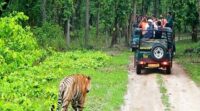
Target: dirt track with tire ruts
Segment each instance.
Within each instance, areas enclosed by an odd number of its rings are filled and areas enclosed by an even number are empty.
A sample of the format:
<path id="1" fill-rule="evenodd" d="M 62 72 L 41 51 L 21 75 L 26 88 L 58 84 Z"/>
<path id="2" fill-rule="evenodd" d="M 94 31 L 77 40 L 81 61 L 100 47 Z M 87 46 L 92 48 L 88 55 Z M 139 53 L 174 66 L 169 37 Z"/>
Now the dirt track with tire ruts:
<path id="1" fill-rule="evenodd" d="M 121 107 L 121 111 L 165 111 L 166 108 L 164 103 L 163 103 L 161 98 L 162 94 L 160 91 L 159 84 L 157 81 L 157 76 L 161 74 L 162 80 L 163 80 L 165 85 L 164 85 L 167 90 L 167 95 L 169 99 L 168 101 L 170 104 L 170 111 L 200 111 L 200 89 L 188 76 L 181 66 L 173 62 L 172 73 L 173 74 L 167 75 L 163 72 L 165 71 L 159 70 L 148 70 L 150 69 L 143 70 L 141 75 L 137 75 L 135 71 L 133 60 L 129 66 L 129 73 L 128 78 L 129 78 L 127 87 L 128 87 L 127 93 L 124 98 L 124 103 Z"/>

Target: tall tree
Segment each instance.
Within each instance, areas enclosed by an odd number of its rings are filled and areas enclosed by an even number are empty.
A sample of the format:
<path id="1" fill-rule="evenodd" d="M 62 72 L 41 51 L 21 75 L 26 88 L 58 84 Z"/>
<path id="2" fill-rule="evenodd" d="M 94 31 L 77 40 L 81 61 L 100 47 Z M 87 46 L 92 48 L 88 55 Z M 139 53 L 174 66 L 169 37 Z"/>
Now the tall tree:
<path id="1" fill-rule="evenodd" d="M 72 20 L 72 24 L 74 27 L 74 29 L 78 29 L 78 31 L 81 27 L 82 26 L 81 22 L 83 18 L 81 18 L 81 10 L 83 10 L 82 6 L 83 2 L 83 0 L 74 0 L 74 12 Z"/>
<path id="2" fill-rule="evenodd" d="M 153 7 L 154 5 L 154 10 L 153 13 L 155 17 L 156 15 L 156 17 L 160 14 L 158 13 L 159 11 L 158 7 L 159 5 L 159 0 L 153 0 L 153 5 L 154 3 Z"/>
<path id="3" fill-rule="evenodd" d="M 114 10 L 115 12 L 113 24 L 114 28 L 113 30 L 111 43 L 110 47 L 111 47 L 115 44 L 117 44 L 118 40 L 118 38 L 120 34 L 119 34 L 121 30 L 120 29 L 124 30 L 123 31 L 125 30 L 125 33 L 124 34 L 126 38 L 125 39 L 125 40 L 127 39 L 128 41 L 128 31 L 129 16 L 131 12 L 131 2 L 133 1 L 129 0 L 125 0 L 127 1 L 121 0 L 114 0 L 113 3 L 114 1 L 113 5 L 114 3 Z"/>
<path id="4" fill-rule="evenodd" d="M 65 27 L 67 27 L 67 30 L 65 34 L 66 38 L 67 47 L 70 47 L 70 40 L 71 42 L 70 33 L 70 19 L 68 19 L 65 23 L 67 22 L 67 24 L 65 24 Z"/>
<path id="5" fill-rule="evenodd" d="M 89 33 L 89 19 L 90 13 L 89 12 L 90 0 L 86 0 L 86 7 L 85 16 L 86 14 L 85 18 L 86 16 L 85 21 L 85 32 L 84 41 L 85 47 L 88 47 L 88 43 Z"/>
<path id="6" fill-rule="evenodd" d="M 176 24 L 175 25 L 178 30 L 181 30 L 183 26 L 184 24 L 185 26 L 185 24 L 190 26 L 192 30 L 191 37 L 193 42 L 197 42 L 198 41 L 197 38 L 197 27 L 199 23 L 199 18 L 198 7 L 197 0 L 184 0 L 186 1 L 178 0 L 174 0 L 173 2 L 174 6 L 173 4 L 173 10 L 175 13 L 175 19 L 176 17 L 175 22 Z"/>
<path id="7" fill-rule="evenodd" d="M 43 23 L 46 22 L 47 17 L 46 10 L 46 0 L 42 0 L 41 10 L 42 16 L 42 21 Z"/>
<path id="8" fill-rule="evenodd" d="M 117 39 L 119 35 L 118 33 L 119 31 L 118 32 L 119 28 L 118 21 L 119 20 L 119 16 L 118 12 L 119 10 L 118 5 L 119 1 L 117 0 L 114 4 L 114 8 L 115 12 L 113 13 L 115 13 L 114 26 L 113 32 L 112 35 L 111 46 L 109 47 L 111 47 L 115 44 L 117 44 Z"/>
<path id="9" fill-rule="evenodd" d="M 142 13 L 141 11 L 142 15 L 146 15 L 145 10 L 144 12 L 145 4 L 145 0 L 142 0 L 142 6 L 141 4 L 142 8 Z"/>
<path id="10" fill-rule="evenodd" d="M 199 17 L 198 8 L 197 1 L 195 0 L 189 0 L 185 3 L 187 3 L 186 6 L 187 4 L 186 11 L 187 9 L 186 14 L 186 23 L 190 25 L 192 29 L 192 40 L 193 42 L 197 42 L 198 41 L 197 36 L 197 27 L 199 23 Z"/>
<path id="11" fill-rule="evenodd" d="M 70 47 L 71 38 L 70 37 L 71 23 L 71 19 L 73 19 L 73 17 L 72 17 L 74 13 L 74 0 L 64 0 L 64 2 L 62 2 L 62 8 L 61 8 L 63 13 L 62 14 L 62 18 L 63 16 L 62 20 L 64 21 L 64 26 L 63 24 L 64 28 L 64 32 L 66 40 L 67 46 L 68 47 Z"/>
<path id="12" fill-rule="evenodd" d="M 136 13 L 137 9 L 136 8 L 137 4 L 137 0 L 133 0 L 131 4 L 131 12 L 129 18 L 128 31 L 128 36 L 125 40 L 126 44 L 129 45 L 129 40 L 131 37 L 132 32 L 133 28 L 133 23 L 136 22 L 134 23 L 138 22 L 136 20 Z"/>
<path id="13" fill-rule="evenodd" d="M 96 20 L 97 18 L 96 23 L 96 38 L 98 38 L 99 34 L 99 27 L 100 13 L 100 4 L 99 0 L 97 0 L 96 3 L 97 10 L 96 13 L 96 18 L 97 16 Z"/>

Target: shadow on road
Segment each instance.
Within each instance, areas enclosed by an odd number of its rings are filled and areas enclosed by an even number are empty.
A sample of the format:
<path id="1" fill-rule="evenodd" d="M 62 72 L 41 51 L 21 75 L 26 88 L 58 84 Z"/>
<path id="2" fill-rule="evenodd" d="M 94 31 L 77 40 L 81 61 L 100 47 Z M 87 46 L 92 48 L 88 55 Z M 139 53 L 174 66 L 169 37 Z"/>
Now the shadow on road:
<path id="1" fill-rule="evenodd" d="M 144 69 L 143 69 L 140 75 L 148 75 L 155 74 L 156 73 L 157 74 L 168 75 L 170 74 L 166 74 L 166 70 L 164 69 L 157 69 L 159 68 L 151 69 L 146 68 Z"/>

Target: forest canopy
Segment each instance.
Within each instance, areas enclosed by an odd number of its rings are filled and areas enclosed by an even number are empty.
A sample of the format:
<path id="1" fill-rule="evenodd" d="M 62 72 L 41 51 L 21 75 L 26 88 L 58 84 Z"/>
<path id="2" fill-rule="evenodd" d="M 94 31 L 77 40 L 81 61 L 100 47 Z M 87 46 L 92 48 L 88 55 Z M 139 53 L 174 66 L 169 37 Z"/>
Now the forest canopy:
<path id="1" fill-rule="evenodd" d="M 51 46 L 58 50 L 63 50 L 67 48 L 79 48 L 77 47 L 94 48 L 100 46 L 112 46 L 121 42 L 120 38 L 123 38 L 123 43 L 128 46 L 132 31 L 132 27 L 137 18 L 137 16 L 142 15 L 160 17 L 160 15 L 165 15 L 170 11 L 173 15 L 175 32 L 183 32 L 187 31 L 191 33 L 192 40 L 195 42 L 197 41 L 197 36 L 199 20 L 199 4 L 200 4 L 198 0 L 133 0 L 33 0 L 0 0 L 0 13 L 1 17 L 7 16 L 14 11 L 22 12 L 29 17 L 28 21 L 22 24 L 28 24 L 31 28 L 36 37 L 38 42 L 42 47 L 46 47 Z M 56 28 L 53 30 L 48 30 L 52 27 Z"/>

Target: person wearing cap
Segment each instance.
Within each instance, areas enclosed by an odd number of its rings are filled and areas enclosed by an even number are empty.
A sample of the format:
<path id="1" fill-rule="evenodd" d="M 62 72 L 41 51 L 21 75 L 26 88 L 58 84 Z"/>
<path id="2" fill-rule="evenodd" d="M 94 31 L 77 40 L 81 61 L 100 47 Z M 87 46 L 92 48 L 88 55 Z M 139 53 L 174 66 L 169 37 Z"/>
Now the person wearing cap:
<path id="1" fill-rule="evenodd" d="M 152 38 L 153 37 L 153 33 L 154 29 L 153 20 L 152 19 L 148 19 L 148 25 L 150 26 L 148 26 L 146 34 L 145 33 L 144 38 Z"/>
<path id="2" fill-rule="evenodd" d="M 153 20 L 152 19 L 148 19 L 148 23 L 153 23 Z"/>

